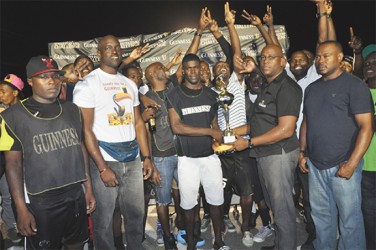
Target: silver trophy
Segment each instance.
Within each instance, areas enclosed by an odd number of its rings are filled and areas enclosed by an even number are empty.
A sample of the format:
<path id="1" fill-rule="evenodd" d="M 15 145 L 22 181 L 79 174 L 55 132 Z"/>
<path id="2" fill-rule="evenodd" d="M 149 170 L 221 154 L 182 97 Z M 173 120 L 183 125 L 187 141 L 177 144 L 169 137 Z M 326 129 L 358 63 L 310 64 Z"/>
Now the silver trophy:
<path id="1" fill-rule="evenodd" d="M 226 85 L 223 79 L 223 77 L 221 73 L 216 79 L 216 88 L 219 92 L 219 94 L 217 98 L 217 102 L 220 108 L 223 108 L 225 120 L 226 127 L 224 131 L 224 143 L 231 143 L 236 141 L 236 138 L 233 133 L 232 129 L 230 129 L 229 120 L 229 107 L 232 103 L 234 99 L 234 95 L 231 93 L 227 92 Z"/>

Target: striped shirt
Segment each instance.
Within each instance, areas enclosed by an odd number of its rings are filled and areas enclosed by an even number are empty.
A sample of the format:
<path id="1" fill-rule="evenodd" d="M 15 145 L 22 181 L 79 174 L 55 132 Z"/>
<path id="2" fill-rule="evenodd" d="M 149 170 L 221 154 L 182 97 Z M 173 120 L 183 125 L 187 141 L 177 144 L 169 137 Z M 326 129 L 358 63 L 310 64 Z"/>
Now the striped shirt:
<path id="1" fill-rule="evenodd" d="M 229 80 L 229 82 L 226 88 L 228 92 L 234 94 L 234 100 L 229 107 L 229 124 L 231 129 L 239 127 L 247 123 L 246 118 L 245 92 L 245 84 L 243 80 L 240 84 L 235 72 L 233 72 Z M 218 108 L 218 124 L 220 129 L 224 132 L 226 125 L 223 108 Z"/>

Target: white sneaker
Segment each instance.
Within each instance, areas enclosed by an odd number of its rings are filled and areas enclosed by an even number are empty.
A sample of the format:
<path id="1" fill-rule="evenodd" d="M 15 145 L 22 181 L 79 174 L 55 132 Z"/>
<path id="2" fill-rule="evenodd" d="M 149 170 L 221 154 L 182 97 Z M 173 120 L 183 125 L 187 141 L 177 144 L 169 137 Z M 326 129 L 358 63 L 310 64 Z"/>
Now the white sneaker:
<path id="1" fill-rule="evenodd" d="M 160 246 L 164 245 L 163 234 L 162 230 L 157 230 L 157 245 Z"/>
<path id="2" fill-rule="evenodd" d="M 255 235 L 253 239 L 254 241 L 259 243 L 264 242 L 266 238 L 272 236 L 272 232 L 273 230 L 269 224 L 268 226 L 264 226 L 260 228 L 258 233 Z"/>
<path id="3" fill-rule="evenodd" d="M 253 240 L 252 235 L 249 231 L 245 231 L 243 235 L 242 241 L 243 245 L 245 245 L 247 247 L 252 247 L 253 245 Z"/>

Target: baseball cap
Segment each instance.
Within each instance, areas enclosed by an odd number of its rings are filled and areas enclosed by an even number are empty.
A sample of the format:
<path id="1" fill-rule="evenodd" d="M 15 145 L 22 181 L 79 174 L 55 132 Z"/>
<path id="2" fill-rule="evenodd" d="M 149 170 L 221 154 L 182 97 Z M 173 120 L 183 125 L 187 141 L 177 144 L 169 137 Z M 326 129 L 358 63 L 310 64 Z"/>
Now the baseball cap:
<path id="1" fill-rule="evenodd" d="M 27 77 L 30 78 L 34 76 L 48 72 L 56 72 L 60 74 L 60 75 L 64 75 L 65 71 L 59 70 L 57 63 L 51 58 L 47 56 L 37 56 L 31 58 L 26 66 L 26 69 Z"/>
<path id="2" fill-rule="evenodd" d="M 17 76 L 13 74 L 8 74 L 1 83 L 3 83 L 14 86 L 16 88 L 21 92 L 24 87 L 24 82 Z"/>
<path id="3" fill-rule="evenodd" d="M 364 59 L 370 54 L 374 52 L 376 52 L 376 44 L 371 44 L 367 46 L 363 49 L 362 54 L 362 55 Z"/>

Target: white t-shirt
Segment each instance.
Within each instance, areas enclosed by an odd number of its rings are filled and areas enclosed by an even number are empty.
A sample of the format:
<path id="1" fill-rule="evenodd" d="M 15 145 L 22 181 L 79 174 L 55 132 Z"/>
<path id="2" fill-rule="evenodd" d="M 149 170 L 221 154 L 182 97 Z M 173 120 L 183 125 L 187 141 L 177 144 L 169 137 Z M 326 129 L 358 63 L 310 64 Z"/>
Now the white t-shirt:
<path id="1" fill-rule="evenodd" d="M 289 76 L 298 83 L 298 85 L 302 88 L 303 94 L 307 86 L 321 77 L 322 76 L 318 74 L 316 70 L 315 64 L 313 64 L 308 70 L 306 76 L 298 81 L 296 79 L 292 73 L 289 66 L 285 68 Z M 297 121 L 297 130 L 296 130 L 298 138 L 299 138 L 299 136 L 301 124 L 303 120 L 303 111 L 304 95 L 303 98 L 300 109 L 300 114 Z"/>
<path id="2" fill-rule="evenodd" d="M 109 74 L 98 68 L 85 77 L 83 81 L 78 82 L 75 87 L 73 94 L 73 102 L 80 107 L 85 108 L 94 108 L 93 132 L 98 140 L 108 142 L 118 142 L 131 141 L 136 138 L 134 111 L 134 107 L 139 105 L 138 92 L 136 84 L 126 77 L 119 73 L 115 74 Z M 116 161 L 101 148 L 100 148 L 102 155 L 106 161 Z"/>

